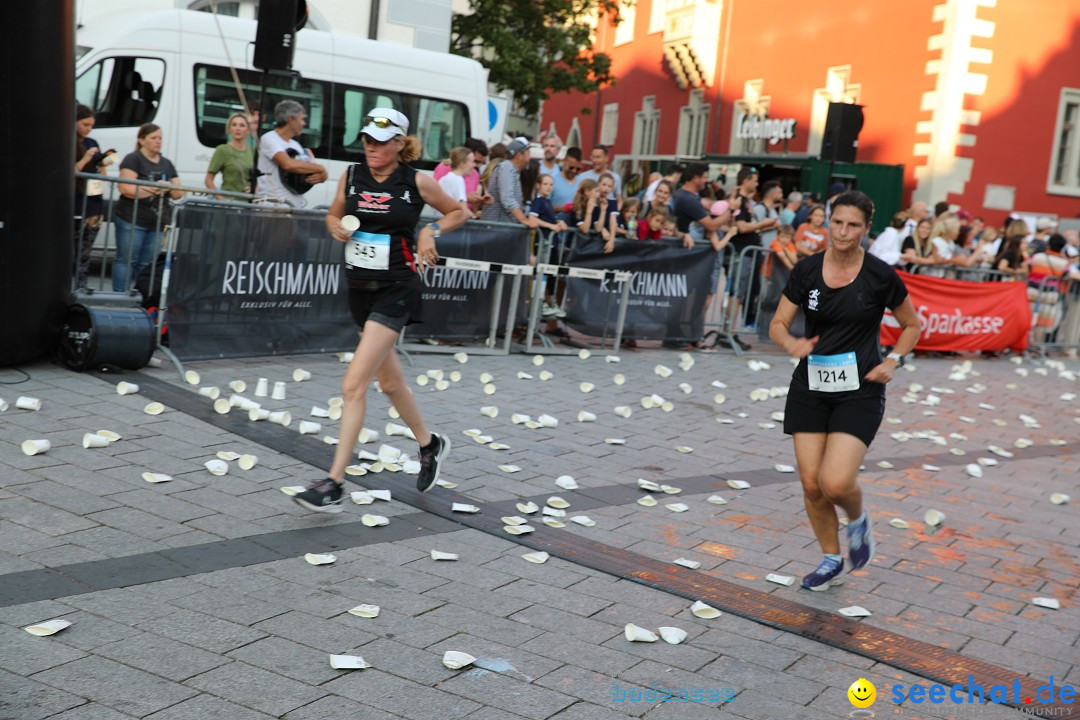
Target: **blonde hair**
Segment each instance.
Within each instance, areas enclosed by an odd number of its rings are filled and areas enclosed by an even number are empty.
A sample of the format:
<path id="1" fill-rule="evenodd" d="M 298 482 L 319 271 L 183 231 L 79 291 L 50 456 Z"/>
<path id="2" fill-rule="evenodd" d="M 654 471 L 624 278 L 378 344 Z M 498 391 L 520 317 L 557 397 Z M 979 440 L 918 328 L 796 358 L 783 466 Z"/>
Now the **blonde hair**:
<path id="1" fill-rule="evenodd" d="M 450 152 L 448 157 L 445 161 L 448 166 L 453 170 L 455 170 L 463 165 L 473 153 L 468 147 L 455 147 Z"/>
<path id="2" fill-rule="evenodd" d="M 490 157 L 491 159 L 485 167 L 480 179 L 485 188 L 489 186 L 496 167 L 501 163 L 505 161 L 505 158 L 495 156 L 493 151 Z"/>
<path id="3" fill-rule="evenodd" d="M 576 194 L 573 201 L 573 213 L 579 218 L 583 217 L 588 201 L 587 197 L 588 193 L 599 185 L 597 181 L 587 178 L 580 183 Z"/>
<path id="4" fill-rule="evenodd" d="M 940 216 L 933 224 L 930 235 L 931 240 L 938 237 L 946 239 L 947 234 L 954 232 L 958 232 L 960 228 L 960 222 L 957 216 L 953 214 L 948 214 Z"/>
<path id="5" fill-rule="evenodd" d="M 414 135 L 410 135 L 403 138 L 404 142 L 402 148 L 399 152 L 399 161 L 404 164 L 408 164 L 417 160 L 422 156 L 421 143 L 418 137 Z"/>

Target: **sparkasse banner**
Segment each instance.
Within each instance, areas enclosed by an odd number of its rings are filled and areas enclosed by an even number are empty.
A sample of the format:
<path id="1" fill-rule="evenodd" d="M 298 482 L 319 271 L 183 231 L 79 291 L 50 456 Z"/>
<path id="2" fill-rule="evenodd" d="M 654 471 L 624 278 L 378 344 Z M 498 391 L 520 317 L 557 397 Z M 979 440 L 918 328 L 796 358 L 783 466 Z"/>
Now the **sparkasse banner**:
<path id="1" fill-rule="evenodd" d="M 901 272 L 901 276 L 920 321 L 922 332 L 915 349 L 929 351 L 995 351 L 1007 349 L 1020 353 L 1027 348 L 1032 316 L 1028 304 L 1026 282 L 968 282 L 910 274 Z M 899 325 L 891 313 L 886 312 L 881 325 L 881 343 L 887 346 L 894 345 L 899 335 Z"/>

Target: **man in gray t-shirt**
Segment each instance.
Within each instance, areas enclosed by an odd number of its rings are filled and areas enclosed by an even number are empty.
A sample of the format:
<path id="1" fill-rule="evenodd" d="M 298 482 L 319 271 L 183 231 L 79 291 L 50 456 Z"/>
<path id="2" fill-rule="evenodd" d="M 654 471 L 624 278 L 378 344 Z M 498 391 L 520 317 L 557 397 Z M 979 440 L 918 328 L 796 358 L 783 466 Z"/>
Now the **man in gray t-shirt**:
<path id="1" fill-rule="evenodd" d="M 483 207 L 481 220 L 496 222 L 520 223 L 529 227 L 536 227 L 537 219 L 525 215 L 523 205 L 523 195 L 520 177 L 520 172 L 528 166 L 530 158 L 529 143 L 525 138 L 518 137 L 507 145 L 508 157 L 494 169 L 488 191 L 495 201 Z"/>

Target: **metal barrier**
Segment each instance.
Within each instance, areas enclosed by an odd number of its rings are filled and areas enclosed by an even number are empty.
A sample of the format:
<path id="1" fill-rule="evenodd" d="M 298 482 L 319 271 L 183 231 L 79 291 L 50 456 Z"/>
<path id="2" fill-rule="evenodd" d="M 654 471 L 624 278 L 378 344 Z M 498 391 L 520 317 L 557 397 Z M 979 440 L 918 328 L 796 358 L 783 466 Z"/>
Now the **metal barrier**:
<path id="1" fill-rule="evenodd" d="M 199 197 L 218 196 L 278 205 L 278 200 L 262 195 L 256 195 L 160 182 L 106 176 L 98 174 L 75 172 L 74 179 L 86 183 L 87 188 L 73 228 L 74 264 L 72 295 L 78 299 L 91 298 L 98 302 L 123 301 L 132 297 L 138 277 L 138 272 L 126 272 L 120 288 L 105 281 L 113 280 L 110 267 L 115 271 L 118 260 L 127 269 L 141 271 L 148 263 L 142 263 L 138 251 L 149 253 L 154 260 L 167 243 L 165 236 L 172 223 L 174 205 L 181 200 L 167 202 L 163 193 L 154 199 L 134 197 L 132 201 L 132 219 L 137 221 L 129 224 L 132 236 L 122 257 L 118 253 L 116 208 L 120 184 L 157 190 L 179 191 Z M 141 227 L 138 222 L 140 207 L 145 208 L 148 202 L 153 207 L 150 227 Z M 90 266 L 95 259 L 101 264 L 95 283 L 91 283 Z M 87 216 L 92 200 L 101 203 L 101 214 Z M 100 184 L 101 194 L 90 194 L 91 183 Z M 139 235 L 148 248 L 136 247 Z"/>
<path id="2" fill-rule="evenodd" d="M 1044 276 L 1037 286 L 1028 285 L 1028 296 L 1032 313 L 1032 324 L 1030 338 L 1030 347 L 1033 352 L 1045 356 L 1050 350 L 1062 350 L 1075 357 L 1080 346 L 1080 283 L 1066 274 L 1062 276 Z"/>
<path id="3" fill-rule="evenodd" d="M 769 304 L 774 296 L 778 303 L 778 294 L 786 283 L 786 278 L 774 280 L 772 275 L 781 264 L 774 257 L 771 249 L 759 246 L 747 246 L 737 253 L 724 251 L 723 269 L 719 276 L 713 301 L 714 306 L 719 305 L 719 317 L 716 321 L 706 323 L 706 327 L 713 327 L 716 334 L 716 344 L 724 348 L 731 348 L 738 357 L 744 352 L 735 336 L 742 331 L 751 331 L 768 341 L 768 324 L 776 307 Z M 762 275 L 762 267 L 770 265 L 769 276 Z M 763 310 L 767 316 L 767 322 L 763 315 Z"/>

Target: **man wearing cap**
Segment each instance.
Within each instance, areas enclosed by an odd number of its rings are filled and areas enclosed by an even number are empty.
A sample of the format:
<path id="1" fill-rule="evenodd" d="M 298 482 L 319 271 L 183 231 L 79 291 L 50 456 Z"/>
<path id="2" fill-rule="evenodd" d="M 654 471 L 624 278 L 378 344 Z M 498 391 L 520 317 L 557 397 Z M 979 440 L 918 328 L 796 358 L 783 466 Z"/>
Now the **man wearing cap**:
<path id="1" fill-rule="evenodd" d="M 258 192 L 283 201 L 294 207 L 303 207 L 307 204 L 302 193 L 295 192 L 283 179 L 282 172 L 302 177 L 298 180 L 310 186 L 327 181 L 327 172 L 325 167 L 314 162 L 314 157 L 310 150 L 303 148 L 297 140 L 306 125 L 305 109 L 297 101 L 283 100 L 276 105 L 274 110 L 275 128 L 262 136 L 259 142 L 258 171 Z"/>
<path id="2" fill-rule="evenodd" d="M 538 218 L 526 216 L 523 210 L 523 195 L 520 177 L 521 171 L 528 167 L 530 157 L 528 140 L 518 136 L 507 145 L 507 158 L 494 169 L 488 191 L 495 201 L 483 207 L 481 219 L 486 221 L 511 223 L 516 222 L 531 228 L 537 227 Z"/>
<path id="3" fill-rule="evenodd" d="M 1050 217 L 1043 216 L 1036 219 L 1035 229 L 1036 231 L 1029 241 L 1028 247 L 1029 251 L 1029 256 L 1039 253 L 1046 253 L 1049 239 L 1056 227 L 1056 222 Z"/>

